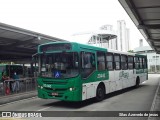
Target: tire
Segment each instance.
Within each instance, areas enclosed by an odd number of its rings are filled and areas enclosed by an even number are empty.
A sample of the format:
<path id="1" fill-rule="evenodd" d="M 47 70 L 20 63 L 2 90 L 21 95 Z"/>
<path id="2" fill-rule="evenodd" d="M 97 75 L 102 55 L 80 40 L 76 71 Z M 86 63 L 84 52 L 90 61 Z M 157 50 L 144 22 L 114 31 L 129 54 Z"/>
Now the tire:
<path id="1" fill-rule="evenodd" d="M 100 85 L 99 85 L 96 92 L 96 98 L 95 98 L 97 102 L 98 100 L 98 102 L 103 100 L 105 96 L 105 91 L 104 86 Z"/>
<path id="2" fill-rule="evenodd" d="M 140 84 L 140 81 L 139 76 L 136 80 L 136 82 L 135 87 L 138 88 Z"/>

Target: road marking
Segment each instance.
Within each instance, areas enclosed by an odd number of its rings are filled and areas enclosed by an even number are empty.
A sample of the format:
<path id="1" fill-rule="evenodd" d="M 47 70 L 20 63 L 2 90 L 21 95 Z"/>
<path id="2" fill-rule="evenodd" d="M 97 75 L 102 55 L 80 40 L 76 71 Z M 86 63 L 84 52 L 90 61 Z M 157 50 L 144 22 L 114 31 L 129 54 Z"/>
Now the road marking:
<path id="1" fill-rule="evenodd" d="M 143 82 L 141 83 L 144 84 L 147 82 L 145 81 Z"/>
<path id="2" fill-rule="evenodd" d="M 158 92 L 160 88 L 160 79 L 158 85 L 158 86 L 156 90 L 156 91 L 152 104 L 150 111 L 154 111 L 155 106 L 155 102 L 157 97 Z M 148 119 L 149 120 L 153 118 L 149 116 Z"/>
<path id="3" fill-rule="evenodd" d="M 49 107 L 43 108 L 36 111 L 41 111 L 45 110 L 49 108 L 51 108 L 51 106 Z"/>

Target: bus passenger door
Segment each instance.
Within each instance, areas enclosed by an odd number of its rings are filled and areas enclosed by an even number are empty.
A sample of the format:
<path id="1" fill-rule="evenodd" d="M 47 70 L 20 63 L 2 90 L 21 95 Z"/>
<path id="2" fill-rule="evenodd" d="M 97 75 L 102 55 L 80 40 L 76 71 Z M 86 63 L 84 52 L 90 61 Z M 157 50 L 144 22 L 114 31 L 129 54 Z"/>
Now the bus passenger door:
<path id="1" fill-rule="evenodd" d="M 122 71 L 121 68 L 121 58 L 120 54 L 116 54 L 118 53 L 114 54 L 114 65 L 115 63 L 114 67 L 115 67 L 114 75 L 115 73 L 114 78 L 116 82 L 115 90 L 116 89 L 117 90 L 121 90 L 122 88 L 122 86 L 123 78 L 120 76 Z"/>
<path id="2" fill-rule="evenodd" d="M 109 78 L 107 84 L 106 82 L 107 89 L 108 87 L 108 92 L 112 92 L 116 90 L 116 78 L 117 78 L 116 74 L 117 70 L 116 72 L 114 67 L 115 65 L 114 61 L 114 57 L 113 53 L 111 53 L 107 52 L 106 56 L 106 60 L 107 68 L 109 72 Z"/>
<path id="3" fill-rule="evenodd" d="M 81 69 L 82 85 L 82 100 L 88 99 L 94 97 L 95 97 L 95 85 L 92 83 L 94 82 L 96 78 L 95 73 L 96 66 L 95 57 L 95 53 L 88 51 L 85 50 L 85 52 L 81 52 Z"/>
<path id="4" fill-rule="evenodd" d="M 128 70 L 128 78 L 127 87 L 130 87 L 134 85 L 135 83 L 134 78 L 135 80 L 134 70 L 130 68 Z"/>
<path id="5" fill-rule="evenodd" d="M 126 55 L 121 55 L 121 67 L 122 71 L 120 75 L 120 76 L 123 80 L 122 79 L 123 83 L 122 81 L 122 87 L 125 88 L 129 87 L 130 85 L 130 81 L 131 77 L 130 70 L 128 68 L 128 56 Z"/>
<path id="6" fill-rule="evenodd" d="M 129 75 L 129 79 L 128 77 L 129 81 L 128 79 L 129 83 L 128 82 L 129 86 L 134 86 L 135 84 L 135 79 L 136 75 L 135 77 L 134 65 L 133 60 L 134 62 L 134 57 L 132 56 L 128 56 L 128 67 Z"/>

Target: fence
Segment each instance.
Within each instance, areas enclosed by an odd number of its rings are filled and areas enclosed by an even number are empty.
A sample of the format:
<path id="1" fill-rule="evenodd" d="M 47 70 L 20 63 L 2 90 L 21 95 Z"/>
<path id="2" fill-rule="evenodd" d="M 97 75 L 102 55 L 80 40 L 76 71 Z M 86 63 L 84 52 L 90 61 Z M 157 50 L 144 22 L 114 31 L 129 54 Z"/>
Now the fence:
<path id="1" fill-rule="evenodd" d="M 12 79 L 6 80 L 5 81 L 0 83 L 0 96 L 11 95 L 19 93 L 27 92 L 36 90 L 37 86 L 37 84 L 36 79 L 38 78 L 33 77 L 31 78 L 23 78 L 15 80 Z"/>

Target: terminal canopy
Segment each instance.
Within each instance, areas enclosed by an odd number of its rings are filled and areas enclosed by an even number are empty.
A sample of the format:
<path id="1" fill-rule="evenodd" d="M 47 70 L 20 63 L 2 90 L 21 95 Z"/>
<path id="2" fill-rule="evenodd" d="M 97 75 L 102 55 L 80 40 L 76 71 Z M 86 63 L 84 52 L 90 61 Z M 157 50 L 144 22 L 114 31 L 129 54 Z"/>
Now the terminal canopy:
<path id="1" fill-rule="evenodd" d="M 130 17 L 134 23 L 140 31 L 144 37 L 150 45 L 156 52 L 160 54 L 160 0 L 119 0 L 119 1 Z"/>
<path id="2" fill-rule="evenodd" d="M 66 41 L 61 39 L 53 37 L 39 33 L 31 31 L 16 27 L 1 23 L 0 24 L 0 61 L 31 61 L 32 55 L 36 53 L 37 51 L 37 46 L 40 44 L 42 44 L 47 42 Z"/>

